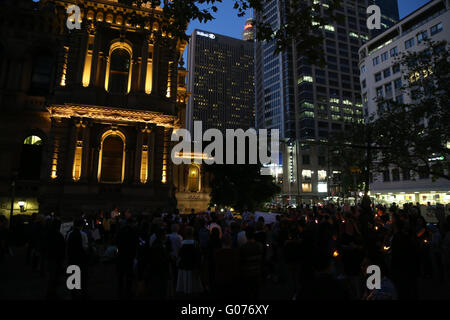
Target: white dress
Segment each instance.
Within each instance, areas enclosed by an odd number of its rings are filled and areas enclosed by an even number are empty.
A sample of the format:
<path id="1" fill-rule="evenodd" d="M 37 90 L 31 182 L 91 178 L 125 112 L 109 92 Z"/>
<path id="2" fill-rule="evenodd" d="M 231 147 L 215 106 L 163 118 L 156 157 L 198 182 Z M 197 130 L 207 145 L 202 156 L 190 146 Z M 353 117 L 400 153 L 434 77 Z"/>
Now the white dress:
<path id="1" fill-rule="evenodd" d="M 193 294 L 200 293 L 204 290 L 198 272 L 196 271 L 187 270 L 179 269 L 178 274 L 176 292 L 181 293 L 188 294 Z M 194 240 L 183 240 L 181 246 L 185 245 L 195 244 Z"/>

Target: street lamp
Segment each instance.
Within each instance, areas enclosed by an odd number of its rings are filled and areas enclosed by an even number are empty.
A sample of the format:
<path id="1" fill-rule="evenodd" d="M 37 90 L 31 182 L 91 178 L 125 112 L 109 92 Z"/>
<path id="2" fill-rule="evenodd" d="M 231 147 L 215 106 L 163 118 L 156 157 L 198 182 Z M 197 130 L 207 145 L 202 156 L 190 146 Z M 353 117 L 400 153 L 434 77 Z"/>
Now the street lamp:
<path id="1" fill-rule="evenodd" d="M 26 201 L 19 201 L 18 204 L 20 208 L 20 212 L 24 212 L 26 211 L 25 207 L 26 203 Z"/>

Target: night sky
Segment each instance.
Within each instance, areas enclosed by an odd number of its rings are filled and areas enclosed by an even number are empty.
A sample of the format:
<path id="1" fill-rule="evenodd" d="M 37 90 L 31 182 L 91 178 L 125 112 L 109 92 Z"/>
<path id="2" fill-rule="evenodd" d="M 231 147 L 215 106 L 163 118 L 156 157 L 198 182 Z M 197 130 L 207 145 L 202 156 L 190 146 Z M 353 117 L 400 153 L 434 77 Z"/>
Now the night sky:
<path id="1" fill-rule="evenodd" d="M 228 0 L 223 0 L 223 3 L 217 5 L 218 9 L 219 9 L 216 15 L 216 19 L 206 24 L 197 22 L 197 21 L 191 23 L 186 33 L 191 34 L 193 30 L 197 28 L 216 33 L 241 39 L 242 35 L 242 31 L 244 27 L 246 19 L 253 15 L 249 12 L 246 16 L 241 18 L 237 16 L 237 10 L 233 9 L 234 1 Z M 409 14 L 418 8 L 430 1 L 428 0 L 398 0 L 400 13 L 400 18 L 402 18 Z"/>

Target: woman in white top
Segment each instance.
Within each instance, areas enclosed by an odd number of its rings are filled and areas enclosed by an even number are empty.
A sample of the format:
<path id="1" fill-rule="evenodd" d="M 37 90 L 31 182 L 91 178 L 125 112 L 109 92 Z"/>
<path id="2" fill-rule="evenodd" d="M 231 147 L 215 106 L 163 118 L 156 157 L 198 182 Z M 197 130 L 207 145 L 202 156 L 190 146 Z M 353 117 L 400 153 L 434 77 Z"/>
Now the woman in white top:
<path id="1" fill-rule="evenodd" d="M 189 295 L 203 292 L 203 289 L 200 278 L 201 252 L 198 243 L 193 238 L 193 228 L 188 226 L 185 230 L 185 240 L 182 241 L 178 256 L 178 275 L 176 292 Z"/>

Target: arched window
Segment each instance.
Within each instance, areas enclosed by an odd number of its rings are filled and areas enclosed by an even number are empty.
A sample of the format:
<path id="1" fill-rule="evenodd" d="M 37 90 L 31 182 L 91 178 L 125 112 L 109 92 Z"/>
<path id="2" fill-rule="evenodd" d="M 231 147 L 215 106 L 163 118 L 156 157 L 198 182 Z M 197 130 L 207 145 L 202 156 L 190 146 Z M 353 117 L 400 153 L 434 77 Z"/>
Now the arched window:
<path id="1" fill-rule="evenodd" d="M 193 165 L 189 167 L 188 178 L 188 191 L 191 192 L 199 192 L 200 190 L 200 171 L 198 167 L 194 165 Z"/>
<path id="2" fill-rule="evenodd" d="M 35 95 L 45 95 L 49 93 L 50 89 L 51 79 L 53 68 L 55 64 L 53 58 L 49 55 L 40 55 L 35 58 L 33 66 L 33 70 L 31 79 L 30 90 L 30 94 Z"/>
<path id="3" fill-rule="evenodd" d="M 32 180 L 39 180 L 40 178 L 41 166 L 42 160 L 43 142 L 41 138 L 33 135 L 26 138 L 23 143 L 20 164 L 19 176 L 21 179 Z"/>
<path id="4" fill-rule="evenodd" d="M 125 139 L 124 135 L 118 132 L 108 132 L 103 135 L 101 147 L 99 173 L 99 178 L 100 182 L 107 183 L 122 183 L 124 175 L 125 149 Z"/>
<path id="5" fill-rule="evenodd" d="M 109 81 L 109 86 L 108 90 L 110 93 L 121 94 L 125 94 L 128 92 L 129 82 L 129 77 L 130 65 L 131 61 L 129 52 L 127 50 L 118 48 L 114 50 L 111 54 L 110 66 Z"/>

